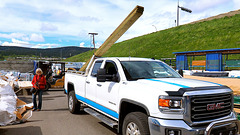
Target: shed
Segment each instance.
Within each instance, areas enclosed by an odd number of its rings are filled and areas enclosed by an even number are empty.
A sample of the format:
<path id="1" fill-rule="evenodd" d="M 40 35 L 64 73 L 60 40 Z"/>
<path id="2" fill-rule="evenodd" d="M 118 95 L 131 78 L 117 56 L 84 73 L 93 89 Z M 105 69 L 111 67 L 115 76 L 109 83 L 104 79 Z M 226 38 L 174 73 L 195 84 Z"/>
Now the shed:
<path id="1" fill-rule="evenodd" d="M 172 53 L 176 55 L 176 68 L 177 70 L 181 69 L 188 70 L 194 67 L 195 66 L 200 66 L 204 67 L 206 71 L 223 71 L 229 67 L 240 67 L 240 59 L 229 60 L 228 57 L 229 54 L 240 54 L 240 48 L 231 48 L 227 49 L 223 49 L 207 50 L 192 51 L 180 52 L 178 52 Z M 196 56 L 206 56 L 205 64 L 204 65 L 204 60 L 198 61 L 196 61 L 192 58 Z M 190 63 L 189 65 L 189 61 L 190 59 Z"/>

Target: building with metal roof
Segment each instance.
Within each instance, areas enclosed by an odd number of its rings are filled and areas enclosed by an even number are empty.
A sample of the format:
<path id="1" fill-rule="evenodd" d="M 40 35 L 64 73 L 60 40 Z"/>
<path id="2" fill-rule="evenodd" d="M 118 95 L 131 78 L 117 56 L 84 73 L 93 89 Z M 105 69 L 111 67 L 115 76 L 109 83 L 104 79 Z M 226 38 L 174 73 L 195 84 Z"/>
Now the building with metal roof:
<path id="1" fill-rule="evenodd" d="M 192 51 L 180 52 L 178 52 L 172 53 L 176 55 L 176 68 L 177 70 L 182 69 L 186 70 L 190 69 L 194 67 L 204 67 L 206 71 L 224 71 L 226 68 L 231 67 L 240 67 L 240 57 L 237 59 L 228 59 L 228 55 L 231 54 L 240 54 L 240 48 L 231 48 L 227 49 L 223 49 L 207 50 Z M 206 60 L 194 60 L 195 56 L 206 56 Z"/>

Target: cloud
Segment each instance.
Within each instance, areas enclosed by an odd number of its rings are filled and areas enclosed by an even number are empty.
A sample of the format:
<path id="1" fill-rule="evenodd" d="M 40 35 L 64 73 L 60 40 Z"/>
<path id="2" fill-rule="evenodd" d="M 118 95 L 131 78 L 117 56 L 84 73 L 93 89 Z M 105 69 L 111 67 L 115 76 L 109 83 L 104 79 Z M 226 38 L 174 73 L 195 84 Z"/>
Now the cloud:
<path id="1" fill-rule="evenodd" d="M 43 36 L 41 34 L 37 34 L 33 33 L 32 35 L 31 33 L 30 40 L 28 41 L 40 42 L 44 42 L 45 41 Z"/>
<path id="2" fill-rule="evenodd" d="M 52 47 L 52 44 L 47 45 L 49 43 L 62 44 L 62 46 L 66 45 L 65 41 L 69 41 L 69 43 L 74 43 L 70 41 L 78 41 L 73 44 L 66 44 L 68 45 L 80 45 L 83 40 L 85 43 L 85 47 L 88 42 L 84 41 L 90 41 L 87 34 L 90 32 L 96 32 L 100 34 L 96 37 L 95 41 L 100 43 L 106 40 L 107 38 L 117 27 L 133 9 L 137 5 L 144 6 L 144 14 L 134 24 L 118 41 L 121 41 L 150 33 L 155 32 L 155 28 L 151 25 L 155 25 L 158 31 L 175 26 L 174 20 L 176 20 L 177 4 L 177 0 L 150 0 L 146 1 L 138 0 L 86 0 L 35 0 L 34 2 L 30 2 L 27 0 L 21 0 L 16 2 L 16 0 L 0 0 L 0 18 L 5 18 L 0 21 L 0 27 L 1 31 L 7 32 L 12 34 L 0 34 L 0 37 L 10 39 L 16 39 L 29 42 L 31 41 L 38 42 L 43 42 L 47 47 Z M 240 0 L 181 0 L 179 5 L 190 9 L 193 11 L 191 14 L 180 11 L 180 25 L 222 13 L 231 11 L 234 7 L 236 9 L 240 8 Z M 55 41 L 49 41 L 53 39 Z"/>
<path id="3" fill-rule="evenodd" d="M 9 39 L 16 38 L 20 39 L 24 37 L 26 37 L 26 35 L 22 33 L 18 33 L 4 34 L 0 33 L 0 37 Z"/>
<path id="4" fill-rule="evenodd" d="M 50 9 L 52 10 L 47 10 L 43 11 L 47 14 L 43 17 L 46 19 L 48 20 L 46 21 L 61 22 L 68 22 L 68 20 L 72 19 L 73 15 L 72 17 L 72 14 L 64 9 Z"/>
<path id="5" fill-rule="evenodd" d="M 193 0 L 189 1 L 191 0 L 188 1 L 190 2 L 185 5 L 189 7 L 185 7 L 187 8 L 191 8 L 193 11 L 194 12 L 199 12 L 211 9 L 212 8 L 218 7 L 220 5 L 225 3 L 229 3 L 229 0 L 201 0 L 191 1 Z"/>
<path id="6" fill-rule="evenodd" d="M 172 6 L 173 1 L 155 1 L 151 0 L 146 2 L 133 0 L 118 0 L 114 1 L 108 0 L 91 0 L 87 1 L 79 0 L 61 0 L 61 2 L 57 2 L 54 0 L 49 1 L 45 0 L 39 1 L 38 0 L 30 3 L 26 0 L 20 1 L 16 5 L 14 0 L 9 0 L 9 1 L 5 8 L 6 10 L 11 5 L 11 11 L 15 11 L 12 13 L 20 13 L 7 16 L 8 23 L 11 22 L 12 26 L 6 27 L 16 31 L 27 31 L 35 33 L 40 33 L 36 31 L 39 30 L 42 32 L 47 32 L 52 35 L 56 35 L 79 36 L 79 32 L 84 31 L 86 34 L 90 32 L 96 32 L 100 34 L 96 37 L 96 41 L 103 42 L 125 18 L 132 10 L 136 5 L 141 5 L 145 7 L 145 10 L 143 15 L 133 26 L 138 23 L 138 27 L 132 27 L 128 30 L 135 33 L 126 33 L 126 36 L 132 38 L 129 36 L 134 35 L 134 37 L 149 33 L 154 30 L 152 25 L 155 25 L 159 30 L 167 27 L 169 24 L 167 21 L 167 25 L 162 28 L 159 28 L 166 24 L 158 24 L 164 22 L 158 20 L 162 20 L 161 16 L 153 19 L 149 17 L 153 14 L 160 13 L 165 10 L 169 11 L 170 10 L 175 11 L 176 5 Z M 0 29 L 2 29 L 4 25 L 0 21 Z M 81 34 L 81 38 L 85 38 L 82 41 L 87 37 L 83 34 Z M 164 5 L 160 9 L 158 5 Z M 175 13 L 170 15 L 175 17 Z M 16 19 L 17 17 L 17 21 L 12 21 Z M 8 30 L 4 29 L 4 31 L 10 31 Z M 126 40 L 123 37 L 122 40 Z M 153 22 L 153 24 L 148 22 Z M 16 6 L 19 5 L 20 7 Z M 1 18 L 1 12 L 0 15 Z"/>
<path id="7" fill-rule="evenodd" d="M 54 48 L 59 47 L 59 44 L 53 44 L 48 43 L 44 44 L 38 44 L 31 47 L 32 48 Z"/>
<path id="8" fill-rule="evenodd" d="M 54 24 L 46 23 L 42 23 L 41 26 L 40 30 L 43 31 L 57 31 L 58 29 L 58 27 L 53 25 Z"/>
<path id="9" fill-rule="evenodd" d="M 90 21 L 99 22 L 101 20 L 95 17 L 87 16 L 83 16 L 79 18 L 81 21 Z"/>
<path id="10" fill-rule="evenodd" d="M 79 0 L 62 0 L 66 3 L 71 3 L 69 4 L 79 2 Z M 80 0 L 80 1 L 81 1 L 82 0 Z"/>
<path id="11" fill-rule="evenodd" d="M 39 42 L 43 42 L 45 41 L 44 37 L 40 34 L 32 33 L 34 34 L 28 35 L 22 33 L 18 33 L 4 34 L 0 33 L 0 36 L 1 38 L 12 39 L 16 41 L 15 39 L 20 39 L 24 41 L 30 41 Z"/>
<path id="12" fill-rule="evenodd" d="M 7 42 L 7 41 L 2 43 L 2 46 L 12 46 L 25 47 L 29 47 L 32 45 L 28 43 L 30 42 L 21 41 L 13 38 L 12 41 L 13 42 Z"/>
<path id="13" fill-rule="evenodd" d="M 13 38 L 12 40 L 11 38 L 12 42 L 8 42 L 6 41 L 2 43 L 2 46 L 14 46 L 21 47 L 36 48 L 54 48 L 59 47 L 59 44 L 52 44 L 48 43 L 44 44 L 32 44 L 28 42 L 19 40 Z"/>
<path id="14" fill-rule="evenodd" d="M 234 5 L 235 9 L 239 9 L 240 7 L 240 0 L 233 0 Z"/>
<path id="15" fill-rule="evenodd" d="M 95 45 L 96 48 L 99 48 L 102 44 L 102 42 L 97 42 Z"/>
<path id="16" fill-rule="evenodd" d="M 81 42 L 80 45 L 80 47 L 86 47 L 84 45 L 86 44 L 83 42 Z"/>

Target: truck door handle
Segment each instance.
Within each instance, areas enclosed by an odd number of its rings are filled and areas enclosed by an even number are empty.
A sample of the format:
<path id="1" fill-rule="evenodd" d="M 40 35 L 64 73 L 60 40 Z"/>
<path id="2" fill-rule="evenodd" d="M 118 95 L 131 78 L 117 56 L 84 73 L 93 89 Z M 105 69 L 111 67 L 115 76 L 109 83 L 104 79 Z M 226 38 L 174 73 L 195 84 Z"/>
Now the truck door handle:
<path id="1" fill-rule="evenodd" d="M 90 82 L 88 81 L 85 82 L 88 84 L 90 84 Z"/>
<path id="2" fill-rule="evenodd" d="M 97 84 L 97 86 L 101 87 L 102 85 L 101 84 Z"/>

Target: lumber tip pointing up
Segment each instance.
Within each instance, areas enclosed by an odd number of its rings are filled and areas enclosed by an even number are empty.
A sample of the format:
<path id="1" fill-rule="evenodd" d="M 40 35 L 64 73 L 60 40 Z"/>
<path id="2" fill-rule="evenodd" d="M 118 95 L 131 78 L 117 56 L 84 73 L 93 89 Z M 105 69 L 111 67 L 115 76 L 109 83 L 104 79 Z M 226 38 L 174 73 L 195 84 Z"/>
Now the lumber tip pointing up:
<path id="1" fill-rule="evenodd" d="M 123 21 L 113 32 L 105 41 L 95 53 L 94 55 L 98 57 L 100 57 L 106 52 L 107 52 L 110 47 L 126 32 L 138 19 L 143 13 L 144 9 L 144 7 L 140 6 L 137 5 Z M 86 69 L 86 73 L 88 72 L 86 68 L 87 66 L 89 63 L 90 65 L 88 67 L 90 67 L 92 63 L 90 63 L 94 61 L 92 61 L 88 60 L 83 67 L 79 70 L 81 71 L 85 71 L 85 69 Z"/>

